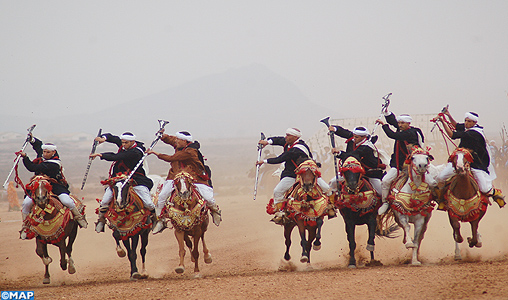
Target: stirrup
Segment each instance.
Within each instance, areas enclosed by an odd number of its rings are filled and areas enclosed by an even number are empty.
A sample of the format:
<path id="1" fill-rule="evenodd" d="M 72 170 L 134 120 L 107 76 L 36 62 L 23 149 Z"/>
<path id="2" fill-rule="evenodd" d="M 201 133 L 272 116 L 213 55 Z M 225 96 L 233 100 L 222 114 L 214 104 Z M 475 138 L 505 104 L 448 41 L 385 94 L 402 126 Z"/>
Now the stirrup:
<path id="1" fill-rule="evenodd" d="M 378 215 L 382 215 L 385 214 L 389 207 L 389 203 L 387 202 L 383 202 L 383 203 L 379 209 L 378 210 Z"/>

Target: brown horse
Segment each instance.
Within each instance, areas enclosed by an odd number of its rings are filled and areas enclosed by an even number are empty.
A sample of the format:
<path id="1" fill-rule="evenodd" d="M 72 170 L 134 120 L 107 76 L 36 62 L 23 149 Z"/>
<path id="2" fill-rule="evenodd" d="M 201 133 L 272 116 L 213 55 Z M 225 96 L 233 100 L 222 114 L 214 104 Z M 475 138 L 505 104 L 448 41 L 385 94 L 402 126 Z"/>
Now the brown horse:
<path id="1" fill-rule="evenodd" d="M 376 235 L 384 237 L 393 238 L 393 233 L 400 228 L 395 224 L 387 226 L 387 230 L 383 230 L 380 223 L 378 227 L 377 214 L 377 210 L 380 205 L 380 198 L 368 180 L 362 176 L 366 172 L 356 157 L 350 156 L 344 160 L 340 169 L 341 174 L 344 179 L 340 185 L 340 192 L 338 197 L 332 197 L 334 204 L 339 210 L 344 220 L 347 237 L 349 244 L 349 268 L 356 268 L 355 252 L 356 248 L 355 233 L 356 226 L 363 225 L 367 225 L 368 229 L 368 237 L 366 249 L 370 252 L 371 260 L 368 265 L 383 265 L 374 259 L 374 251 L 375 245 L 374 240 Z"/>
<path id="2" fill-rule="evenodd" d="M 186 253 L 185 244 L 191 253 L 191 261 L 194 262 L 194 277 L 200 277 L 198 260 L 199 258 L 199 251 L 198 246 L 200 239 L 202 242 L 204 258 L 204 262 L 209 264 L 213 261 L 205 242 L 204 235 L 207 230 L 209 222 L 208 209 L 206 203 L 194 185 L 194 179 L 189 173 L 182 171 L 175 176 L 174 181 L 175 189 L 161 212 L 161 216 L 169 218 L 174 228 L 176 237 L 179 247 L 179 265 L 175 269 L 176 273 L 181 274 L 185 272 L 184 258 Z"/>
<path id="3" fill-rule="evenodd" d="M 27 238 L 36 238 L 36 253 L 42 260 L 45 266 L 45 271 L 43 284 L 50 284 L 49 264 L 52 262 L 52 258 L 48 255 L 47 244 L 52 244 L 58 247 L 60 252 L 60 266 L 63 271 L 68 270 L 68 274 L 74 274 L 76 271 L 73 260 L 71 256 L 73 245 L 77 235 L 78 228 L 78 224 L 73 218 L 72 212 L 59 201 L 58 197 L 51 192 L 52 187 L 49 178 L 41 175 L 34 176 L 30 183 L 26 185 L 27 190 L 31 192 L 31 196 L 35 204 L 32 208 L 31 212 L 25 220 L 24 225 L 24 229 L 27 234 Z M 71 196 L 76 203 L 78 210 L 83 213 L 85 207 L 75 197 Z M 66 259 L 67 254 L 68 260 Z"/>
<path id="4" fill-rule="evenodd" d="M 444 190 L 444 196 L 450 223 L 453 229 L 453 236 L 456 243 L 455 254 L 455 260 L 461 260 L 459 245 L 458 244 L 463 242 L 463 238 L 460 232 L 460 222 L 469 222 L 471 226 L 472 237 L 467 237 L 469 247 L 482 247 L 481 236 L 478 232 L 479 221 L 482 219 L 486 212 L 489 201 L 486 195 L 480 193 L 478 186 L 471 172 L 470 164 L 473 160 L 470 150 L 463 148 L 457 148 L 451 155 L 449 159 L 453 166 L 456 174 L 446 182 Z"/>
<path id="5" fill-rule="evenodd" d="M 300 244 L 302 248 L 302 252 L 300 260 L 301 263 L 307 263 L 307 268 L 311 269 L 310 261 L 311 244 L 314 250 L 320 250 L 321 246 L 321 228 L 323 224 L 324 218 L 328 211 L 328 198 L 317 183 L 317 179 L 320 175 L 317 164 L 312 160 L 305 160 L 299 165 L 295 171 L 297 175 L 295 184 L 285 194 L 285 208 L 287 215 L 283 222 L 286 250 L 279 270 L 284 270 L 293 269 L 289 252 L 291 244 L 291 234 L 294 227 L 298 228 L 299 233 L 301 240 Z M 270 203 L 266 211 L 270 213 Z"/>
<path id="6" fill-rule="evenodd" d="M 145 265 L 146 248 L 148 244 L 148 240 L 149 232 L 152 226 L 152 221 L 150 218 L 150 213 L 144 206 L 143 202 L 133 189 L 130 183 L 125 184 L 121 191 L 119 189 L 126 178 L 125 174 L 100 182 L 104 185 L 108 185 L 113 192 L 113 198 L 106 212 L 105 217 L 108 222 L 108 226 L 112 229 L 114 238 L 117 246 L 116 250 L 119 257 L 124 257 L 126 254 L 120 244 L 120 240 L 127 250 L 127 254 L 130 264 L 130 280 L 144 279 L 148 277 Z M 142 261 L 141 273 L 139 272 L 136 264 L 137 258 L 137 248 L 140 238 L 141 240 L 140 252 Z"/>

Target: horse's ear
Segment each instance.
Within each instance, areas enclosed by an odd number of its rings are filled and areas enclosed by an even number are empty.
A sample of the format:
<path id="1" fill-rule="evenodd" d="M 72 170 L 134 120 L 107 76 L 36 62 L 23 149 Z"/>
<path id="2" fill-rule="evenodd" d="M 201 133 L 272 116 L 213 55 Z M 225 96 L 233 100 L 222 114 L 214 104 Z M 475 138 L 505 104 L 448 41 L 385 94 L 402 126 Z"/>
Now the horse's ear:
<path id="1" fill-rule="evenodd" d="M 430 161 L 433 161 L 434 159 L 434 157 L 430 154 L 428 154 L 428 157 Z"/>

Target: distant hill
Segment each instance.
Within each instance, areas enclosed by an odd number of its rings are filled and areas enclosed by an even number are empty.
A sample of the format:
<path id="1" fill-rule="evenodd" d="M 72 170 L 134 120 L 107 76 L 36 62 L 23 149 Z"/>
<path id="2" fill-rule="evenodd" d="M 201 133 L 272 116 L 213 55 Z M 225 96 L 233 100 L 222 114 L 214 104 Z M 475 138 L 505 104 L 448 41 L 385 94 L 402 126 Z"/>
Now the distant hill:
<path id="1" fill-rule="evenodd" d="M 32 123 L 37 123 L 37 129 L 46 135 L 73 132 L 85 132 L 94 134 L 100 126 L 106 132 L 120 133 L 129 130 L 146 139 L 151 138 L 158 128 L 157 118 L 171 121 L 166 128 L 171 133 L 180 130 L 188 130 L 198 139 L 246 137 L 257 137 L 262 130 L 267 134 L 283 134 L 286 128 L 292 126 L 300 128 L 303 132 L 305 137 L 309 137 L 323 125 L 318 121 L 329 114 L 336 117 L 342 115 L 310 102 L 295 84 L 259 64 L 248 66 L 230 70 L 223 73 L 206 76 L 150 96 L 126 102 L 121 105 L 92 114 L 85 114 L 69 116 L 61 116 L 57 119 L 41 118 L 25 119 L 17 117 L 0 116 L 0 131 L 23 132 Z"/>

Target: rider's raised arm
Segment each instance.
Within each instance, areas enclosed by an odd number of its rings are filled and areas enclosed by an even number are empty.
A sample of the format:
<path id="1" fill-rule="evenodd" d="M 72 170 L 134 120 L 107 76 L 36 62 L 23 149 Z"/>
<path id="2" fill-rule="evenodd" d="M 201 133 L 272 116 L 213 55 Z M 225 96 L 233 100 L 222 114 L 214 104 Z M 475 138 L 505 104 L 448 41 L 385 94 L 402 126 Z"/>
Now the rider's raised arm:
<path id="1" fill-rule="evenodd" d="M 392 112 L 391 111 L 389 115 L 385 115 L 386 122 L 391 125 L 395 127 L 396 128 L 398 128 L 398 124 L 397 119 L 394 113 Z"/>
<path id="2" fill-rule="evenodd" d="M 43 145 L 42 141 L 34 137 L 33 138 L 30 142 L 34 151 L 37 153 L 37 157 L 42 157 L 43 152 L 42 145 Z"/>
<path id="3" fill-rule="evenodd" d="M 176 154 L 171 155 L 160 153 L 155 153 L 159 159 L 169 162 L 176 161 L 183 161 L 188 160 L 192 158 L 194 158 L 198 159 L 197 149 L 189 148 L 191 149 L 186 149 L 186 151 L 178 151 L 174 153 Z"/>
<path id="4" fill-rule="evenodd" d="M 106 142 L 112 143 L 117 145 L 120 149 L 122 146 L 122 142 L 120 138 L 120 137 L 113 135 L 110 133 L 104 133 L 106 134 L 102 134 L 102 137 L 106 138 Z"/>
<path id="5" fill-rule="evenodd" d="M 284 146 L 286 143 L 286 141 L 284 137 L 280 136 L 273 136 L 275 137 L 271 137 L 267 138 L 267 141 L 272 145 Z"/>
<path id="6" fill-rule="evenodd" d="M 136 148 L 135 147 L 134 151 L 122 151 L 117 153 L 111 152 L 109 152 L 101 153 L 101 158 L 102 160 L 111 161 L 119 161 L 132 160 L 139 161 L 143 155 L 144 153 L 140 150 Z"/>
<path id="7" fill-rule="evenodd" d="M 331 132 L 335 133 L 334 134 L 343 138 L 349 139 L 350 138 L 353 136 L 353 133 L 349 130 L 343 128 L 343 127 L 336 125 L 332 125 L 330 126 L 335 128 L 335 130 Z"/>
<path id="8" fill-rule="evenodd" d="M 176 141 L 176 136 L 169 135 L 167 134 L 163 134 L 161 137 L 161 141 L 172 146 L 176 149 L 177 146 Z"/>

